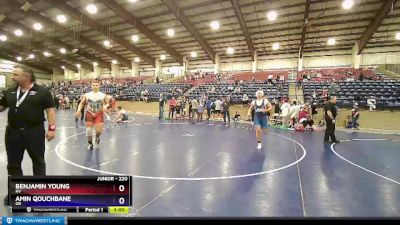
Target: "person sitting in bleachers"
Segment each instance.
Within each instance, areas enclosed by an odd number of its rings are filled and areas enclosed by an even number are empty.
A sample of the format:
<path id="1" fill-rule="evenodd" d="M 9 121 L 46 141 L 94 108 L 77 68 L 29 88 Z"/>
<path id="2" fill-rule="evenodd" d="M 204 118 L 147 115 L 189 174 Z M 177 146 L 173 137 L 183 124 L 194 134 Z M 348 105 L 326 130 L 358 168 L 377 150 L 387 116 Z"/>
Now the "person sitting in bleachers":
<path id="1" fill-rule="evenodd" d="M 372 96 L 367 100 L 367 104 L 369 107 L 369 111 L 373 111 L 376 110 L 376 99 Z"/>
<path id="2" fill-rule="evenodd" d="M 236 93 L 240 93 L 241 91 L 241 90 L 240 86 L 237 86 L 234 91 Z"/>
<path id="3" fill-rule="evenodd" d="M 338 89 L 338 85 L 336 84 L 335 79 L 333 79 L 330 85 L 329 95 L 335 95 L 335 93 L 336 93 Z"/>

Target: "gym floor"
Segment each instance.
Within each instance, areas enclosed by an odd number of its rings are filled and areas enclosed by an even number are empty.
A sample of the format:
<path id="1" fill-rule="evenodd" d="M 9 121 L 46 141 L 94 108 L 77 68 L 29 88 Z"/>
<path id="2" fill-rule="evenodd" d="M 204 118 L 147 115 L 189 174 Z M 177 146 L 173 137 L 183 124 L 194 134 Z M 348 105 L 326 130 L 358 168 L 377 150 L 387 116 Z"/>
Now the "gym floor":
<path id="1" fill-rule="evenodd" d="M 341 132 L 337 131 L 337 137 L 345 141 L 336 145 L 323 144 L 323 131 L 294 132 L 279 130 L 273 130 L 263 136 L 264 142 L 262 151 L 256 149 L 255 133 L 250 124 L 232 124 L 226 125 L 221 122 L 207 121 L 194 125 L 187 121 L 159 121 L 156 116 L 131 114 L 129 123 L 118 125 L 107 122 L 101 141 L 99 150 L 86 151 L 85 128 L 75 123 L 72 111 L 62 110 L 57 113 L 57 138 L 47 144 L 46 157 L 48 175 L 82 175 L 123 174 L 133 176 L 133 205 L 131 214 L 124 216 L 158 217 L 162 216 L 247 217 L 389 217 L 400 216 L 400 136 Z M 2 199 L 7 191 L 6 156 L 3 137 L 0 143 L 0 192 Z M 29 156 L 25 154 L 23 168 L 25 175 L 33 175 Z M 3 112 L 0 116 L 0 136 L 4 136 L 7 117 Z M 7 207 L 1 206 L 1 215 L 11 215 Z M 73 216 L 108 216 L 110 215 L 74 214 Z"/>

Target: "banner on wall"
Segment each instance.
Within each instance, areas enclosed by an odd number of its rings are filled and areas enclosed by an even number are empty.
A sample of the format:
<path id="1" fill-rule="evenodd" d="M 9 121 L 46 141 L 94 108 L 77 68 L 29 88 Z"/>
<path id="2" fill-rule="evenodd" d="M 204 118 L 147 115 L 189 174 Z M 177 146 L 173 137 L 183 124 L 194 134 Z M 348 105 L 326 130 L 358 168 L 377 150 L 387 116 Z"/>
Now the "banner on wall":
<path id="1" fill-rule="evenodd" d="M 5 88 L 6 86 L 6 76 L 4 75 L 0 75 L 0 88 Z"/>

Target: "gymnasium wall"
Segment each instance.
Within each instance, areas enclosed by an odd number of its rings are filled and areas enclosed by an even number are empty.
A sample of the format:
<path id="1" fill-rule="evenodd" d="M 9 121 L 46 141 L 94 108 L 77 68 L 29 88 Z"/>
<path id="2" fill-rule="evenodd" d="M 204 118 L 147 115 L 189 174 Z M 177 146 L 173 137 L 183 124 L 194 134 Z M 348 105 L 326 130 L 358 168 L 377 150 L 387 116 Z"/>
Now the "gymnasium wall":
<path id="1" fill-rule="evenodd" d="M 310 68 L 333 67 L 352 67 L 352 53 L 350 49 L 349 50 L 333 51 L 305 52 L 303 58 L 303 68 L 310 69 Z M 380 48 L 366 48 L 361 56 L 360 66 L 371 66 L 387 64 L 400 64 L 400 47 L 384 47 Z M 257 70 L 293 69 L 297 71 L 298 65 L 298 61 L 297 54 L 264 55 L 259 52 Z M 222 55 L 220 62 L 220 72 L 251 71 L 252 69 L 251 57 L 229 57 Z M 93 72 L 87 70 L 76 73 L 70 70 L 66 71 L 53 70 L 53 81 L 64 80 L 93 79 L 94 75 Z M 214 72 L 214 65 L 212 61 L 204 58 L 203 60 L 189 61 L 188 68 L 189 72 L 203 71 L 204 72 Z M 183 75 L 183 69 L 176 62 L 163 62 L 162 73 L 170 77 L 175 77 Z M 155 76 L 155 70 L 151 65 L 139 65 L 139 76 Z M 0 59 L 0 73 L 6 73 L 11 70 L 13 66 L 18 63 Z M 35 69 L 39 82 L 46 82 L 52 79 L 51 75 Z M 118 72 L 118 76 L 125 77 L 131 76 L 130 68 L 120 67 L 120 71 Z M 111 71 L 108 69 L 101 69 L 101 78 L 107 78 L 111 77 Z"/>

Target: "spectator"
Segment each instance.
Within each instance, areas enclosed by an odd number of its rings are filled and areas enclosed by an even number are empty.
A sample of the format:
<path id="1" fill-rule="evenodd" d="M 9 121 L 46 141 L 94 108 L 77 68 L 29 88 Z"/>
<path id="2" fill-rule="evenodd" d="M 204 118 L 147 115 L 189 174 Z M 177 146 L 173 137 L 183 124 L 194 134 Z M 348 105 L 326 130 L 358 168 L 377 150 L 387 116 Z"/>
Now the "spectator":
<path id="1" fill-rule="evenodd" d="M 306 130 L 307 128 L 308 125 L 309 127 L 310 128 L 308 129 L 313 130 L 312 126 L 314 123 L 313 119 L 312 119 L 310 114 L 309 111 L 309 107 L 301 107 L 300 110 L 298 118 L 299 123 L 301 123 L 303 127 L 303 130 Z"/>
<path id="2" fill-rule="evenodd" d="M 330 85 L 329 95 L 335 95 L 336 92 L 338 88 L 338 86 L 335 81 L 335 79 L 333 79 Z"/>
<path id="3" fill-rule="evenodd" d="M 191 116 L 192 120 L 192 123 L 194 123 L 194 120 L 196 119 L 194 119 L 198 112 L 199 103 L 198 102 L 196 98 L 193 98 L 191 101 L 191 102 L 192 118 Z"/>
<path id="4" fill-rule="evenodd" d="M 315 101 L 317 100 L 317 94 L 315 89 L 314 88 L 312 95 L 312 100 Z"/>
<path id="5" fill-rule="evenodd" d="M 209 120 L 211 116 L 212 103 L 211 99 L 208 99 L 207 97 L 206 104 L 207 118 L 207 120 Z"/>
<path id="6" fill-rule="evenodd" d="M 235 122 L 239 122 L 240 120 L 240 115 L 238 111 L 237 110 L 233 120 Z"/>
<path id="7" fill-rule="evenodd" d="M 246 108 L 249 102 L 249 98 L 247 94 L 245 92 L 242 98 L 243 107 L 244 105 Z"/>
<path id="8" fill-rule="evenodd" d="M 203 100 L 200 100 L 198 103 L 197 118 L 197 122 L 201 122 L 203 118 L 203 114 L 204 106 Z"/>
<path id="9" fill-rule="evenodd" d="M 358 103 L 355 103 L 352 110 L 352 121 L 353 129 L 359 129 L 359 123 L 357 122 L 359 118 L 360 114 L 359 115 L 359 110 Z"/>
<path id="10" fill-rule="evenodd" d="M 252 77 L 252 82 L 255 82 L 256 80 L 254 74 Z"/>
<path id="11" fill-rule="evenodd" d="M 367 100 L 367 104 L 369 107 L 369 111 L 373 111 L 376 110 L 376 99 L 372 96 Z"/>
<path id="12" fill-rule="evenodd" d="M 317 108 L 318 105 L 317 102 L 313 102 L 311 105 L 311 112 L 313 121 L 315 122 L 317 121 L 317 117 L 318 113 Z"/>
<path id="13" fill-rule="evenodd" d="M 297 104 L 297 100 L 293 100 L 292 103 L 292 104 L 289 109 L 289 113 L 290 121 L 289 127 L 294 128 L 294 124 L 296 123 L 296 119 L 298 118 L 298 113 L 299 115 L 300 108 Z"/>
<path id="14" fill-rule="evenodd" d="M 362 72 L 359 77 L 359 81 L 363 82 L 364 78 L 364 76 Z"/>
<path id="15" fill-rule="evenodd" d="M 174 118 L 174 114 L 176 105 L 177 105 L 177 102 L 175 98 L 176 97 L 172 97 L 171 101 L 170 99 L 169 102 L 169 118 L 172 119 Z"/>
<path id="16" fill-rule="evenodd" d="M 214 102 L 215 106 L 215 113 L 217 118 L 220 118 L 221 116 L 221 111 L 222 101 L 219 99 L 218 99 Z"/>
<path id="17" fill-rule="evenodd" d="M 225 98 L 225 99 L 222 104 L 223 115 L 223 119 L 226 124 L 226 118 L 228 118 L 228 123 L 230 123 L 230 114 L 229 110 L 230 106 L 230 103 L 228 99 L 229 98 Z"/>
<path id="18" fill-rule="evenodd" d="M 290 106 L 291 108 L 290 104 L 289 104 L 287 99 L 284 99 L 282 106 L 281 104 L 282 119 L 282 123 L 283 125 L 287 125 L 289 113 L 290 111 Z"/>
<path id="19" fill-rule="evenodd" d="M 159 119 L 163 119 L 164 117 L 164 108 L 166 100 L 165 99 L 162 93 L 160 93 L 159 102 Z"/>

